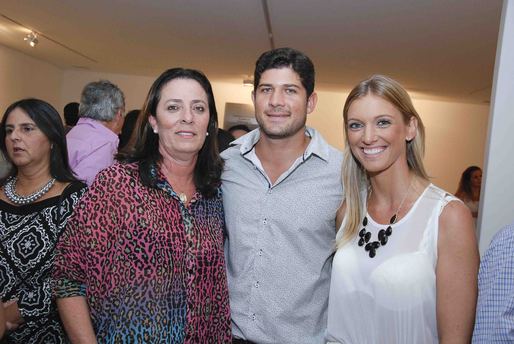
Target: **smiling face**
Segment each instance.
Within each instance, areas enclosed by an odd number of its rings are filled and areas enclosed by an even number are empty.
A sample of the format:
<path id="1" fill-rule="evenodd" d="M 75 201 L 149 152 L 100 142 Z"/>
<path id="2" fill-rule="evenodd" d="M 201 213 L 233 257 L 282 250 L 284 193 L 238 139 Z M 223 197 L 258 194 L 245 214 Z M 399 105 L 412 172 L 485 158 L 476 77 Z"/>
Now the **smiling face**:
<path id="1" fill-rule="evenodd" d="M 304 135 L 303 131 L 306 121 L 306 115 L 314 110 L 317 98 L 314 92 L 308 97 L 305 89 L 298 74 L 293 69 L 286 67 L 275 69 L 269 69 L 262 73 L 259 83 L 256 89 L 252 94 L 252 98 L 254 103 L 256 119 L 264 136 L 274 139 L 278 139 L 287 138 L 299 134 Z"/>
<path id="2" fill-rule="evenodd" d="M 7 153 L 12 163 L 19 169 L 32 166 L 33 167 L 49 169 L 50 159 L 50 142 L 43 132 L 39 129 L 34 121 L 20 108 L 14 108 L 8 115 L 5 126 L 6 137 L 5 142 Z"/>
<path id="3" fill-rule="evenodd" d="M 172 158 L 180 160 L 188 160 L 197 155 L 204 143 L 206 136 L 210 117 L 208 99 L 206 93 L 200 84 L 195 80 L 178 78 L 170 81 L 161 89 L 160 99 L 156 109 L 156 116 L 149 116 L 149 121 L 154 131 L 157 131 L 159 138 L 159 149 L 163 155 L 170 155 Z"/>
<path id="4" fill-rule="evenodd" d="M 416 133 L 416 128 L 417 122 L 413 116 L 406 125 L 403 114 L 389 102 L 380 97 L 370 94 L 365 96 L 357 99 L 349 106 L 346 126 L 348 143 L 354 156 L 360 163 L 368 173 L 375 174 L 391 169 L 400 168 L 408 168 L 406 153 L 406 141 L 412 140 Z"/>

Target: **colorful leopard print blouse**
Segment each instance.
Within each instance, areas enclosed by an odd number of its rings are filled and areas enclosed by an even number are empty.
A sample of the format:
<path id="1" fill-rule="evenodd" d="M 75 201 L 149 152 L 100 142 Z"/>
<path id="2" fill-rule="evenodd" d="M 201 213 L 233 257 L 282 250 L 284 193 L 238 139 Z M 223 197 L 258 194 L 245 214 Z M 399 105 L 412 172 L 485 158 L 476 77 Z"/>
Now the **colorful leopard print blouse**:
<path id="1" fill-rule="evenodd" d="M 141 185 L 137 163 L 123 164 L 118 163 L 101 172 L 77 206 L 58 245 L 54 271 L 56 297 L 85 296 L 88 300 L 93 324 L 99 343 L 230 343 L 231 339 L 229 304 L 223 246 L 224 216 L 220 191 L 214 198 L 207 199 L 198 192 L 186 207 L 162 175 L 157 173 L 157 189 Z"/>

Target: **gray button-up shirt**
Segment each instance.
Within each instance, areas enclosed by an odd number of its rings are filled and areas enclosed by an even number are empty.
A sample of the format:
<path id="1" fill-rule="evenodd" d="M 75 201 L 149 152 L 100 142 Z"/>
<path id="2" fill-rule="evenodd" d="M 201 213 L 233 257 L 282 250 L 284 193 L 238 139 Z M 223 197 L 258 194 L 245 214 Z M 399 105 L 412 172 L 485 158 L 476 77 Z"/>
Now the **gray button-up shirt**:
<path id="1" fill-rule="evenodd" d="M 295 161 L 291 167 L 272 184 L 255 152 L 254 147 L 260 136 L 259 129 L 255 130 L 234 142 L 234 146 L 224 151 L 225 167 L 222 177 L 222 188 L 227 230 L 227 238 L 225 247 L 232 318 L 233 336 L 259 343 L 281 343 L 308 344 L 323 343 L 326 324 L 331 262 L 336 230 L 335 225 L 335 216 L 342 199 L 341 165 L 343 160 L 341 152 L 332 147 L 313 129 L 307 127 L 306 132 L 311 140 L 304 154 Z"/>

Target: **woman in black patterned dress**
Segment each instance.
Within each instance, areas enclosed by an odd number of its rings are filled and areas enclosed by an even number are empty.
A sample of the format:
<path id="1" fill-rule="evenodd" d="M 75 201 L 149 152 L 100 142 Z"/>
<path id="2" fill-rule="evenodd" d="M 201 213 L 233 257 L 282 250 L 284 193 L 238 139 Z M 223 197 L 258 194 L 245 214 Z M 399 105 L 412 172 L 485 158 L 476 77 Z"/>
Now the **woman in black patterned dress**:
<path id="1" fill-rule="evenodd" d="M 68 158 L 63 124 L 58 113 L 49 103 L 36 99 L 24 99 L 14 103 L 7 108 L 0 124 L 0 149 L 12 166 L 9 176 L 2 181 L 0 192 L 0 292 L 5 319 L 6 332 L 4 341 L 8 343 L 65 343 L 66 339 L 51 292 L 51 273 L 55 246 L 75 205 L 86 189 L 84 184 L 76 180 L 68 165 Z"/>

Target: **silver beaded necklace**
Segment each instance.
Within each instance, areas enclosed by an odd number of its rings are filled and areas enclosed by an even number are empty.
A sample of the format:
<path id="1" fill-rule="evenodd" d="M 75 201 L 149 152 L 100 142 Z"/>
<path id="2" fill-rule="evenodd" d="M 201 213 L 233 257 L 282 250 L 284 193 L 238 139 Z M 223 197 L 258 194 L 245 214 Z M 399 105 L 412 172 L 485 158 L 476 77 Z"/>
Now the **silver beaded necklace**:
<path id="1" fill-rule="evenodd" d="M 23 205 L 31 203 L 37 200 L 47 193 L 54 184 L 56 180 L 55 178 L 51 178 L 42 188 L 29 195 L 25 196 L 18 195 L 16 191 L 16 187 L 17 177 L 13 176 L 8 178 L 8 179 L 4 186 L 4 192 L 7 198 L 13 203 L 17 205 Z"/>

